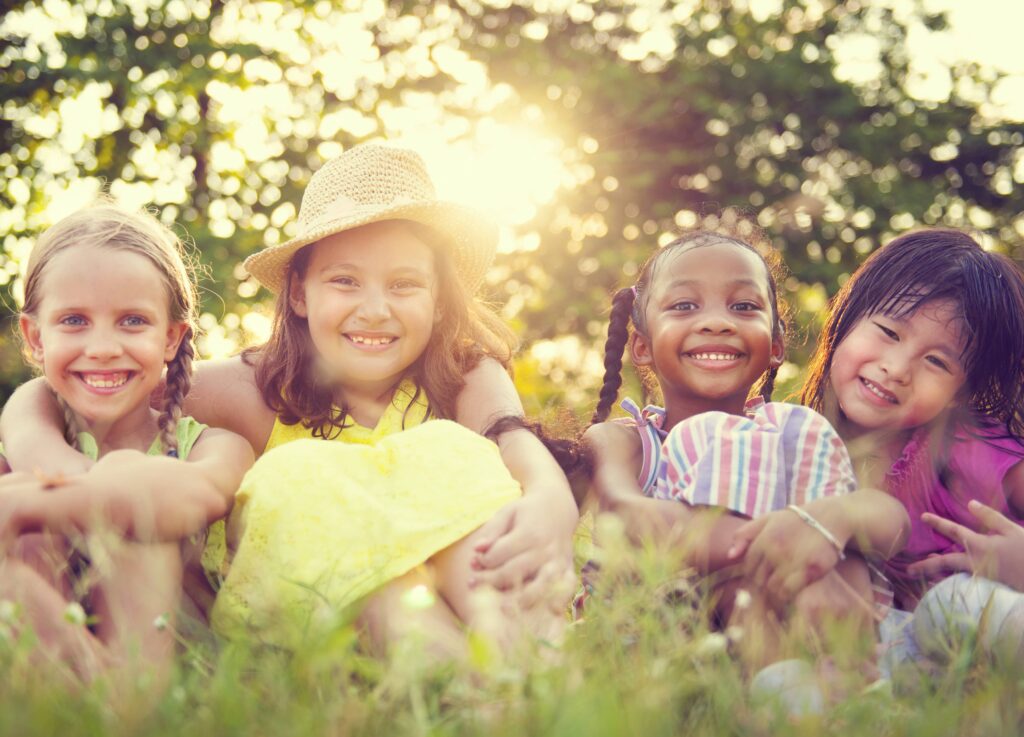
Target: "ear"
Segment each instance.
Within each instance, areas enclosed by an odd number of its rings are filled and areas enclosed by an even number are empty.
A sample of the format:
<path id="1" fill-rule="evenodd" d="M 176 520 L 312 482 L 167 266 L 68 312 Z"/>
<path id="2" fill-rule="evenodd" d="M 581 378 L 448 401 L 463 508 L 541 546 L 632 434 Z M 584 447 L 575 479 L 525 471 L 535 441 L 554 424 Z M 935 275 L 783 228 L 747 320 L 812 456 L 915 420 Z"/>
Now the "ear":
<path id="1" fill-rule="evenodd" d="M 629 343 L 630 356 L 634 364 L 638 366 L 648 366 L 653 364 L 653 358 L 650 343 L 648 339 L 638 331 L 634 331 L 631 336 Z"/>
<path id="2" fill-rule="evenodd" d="M 773 339 L 772 344 L 769 366 L 771 368 L 778 368 L 784 362 L 785 346 L 783 338 L 780 336 Z"/>
<path id="3" fill-rule="evenodd" d="M 186 323 L 171 322 L 168 328 L 164 359 L 165 363 L 170 362 L 176 356 L 185 335 L 189 327 Z"/>
<path id="4" fill-rule="evenodd" d="M 43 346 L 41 340 L 41 331 L 35 319 L 22 313 L 19 317 L 19 324 L 22 334 L 31 354 L 33 360 L 40 364 L 44 358 Z"/>
<path id="5" fill-rule="evenodd" d="M 289 303 L 293 311 L 299 316 L 304 318 L 308 317 L 305 295 L 304 285 L 296 273 L 291 273 L 290 277 L 289 294 Z"/>

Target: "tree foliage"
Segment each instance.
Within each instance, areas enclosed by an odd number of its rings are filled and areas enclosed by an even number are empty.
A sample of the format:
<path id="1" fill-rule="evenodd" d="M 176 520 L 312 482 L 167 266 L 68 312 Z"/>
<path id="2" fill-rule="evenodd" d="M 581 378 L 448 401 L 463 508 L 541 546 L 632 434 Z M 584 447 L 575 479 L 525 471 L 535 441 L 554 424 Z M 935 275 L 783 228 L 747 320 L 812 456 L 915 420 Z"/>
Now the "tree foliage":
<path id="1" fill-rule="evenodd" d="M 519 230 L 534 245 L 501 256 L 491 284 L 528 342 L 573 334 L 599 341 L 609 293 L 629 280 L 667 232 L 695 225 L 719 208 L 740 207 L 752 215 L 783 254 L 793 275 L 786 286 L 806 328 L 862 257 L 897 232 L 923 223 L 982 229 L 998 247 L 1023 257 L 1020 181 L 1024 180 L 1024 126 L 996 117 L 987 102 L 996 75 L 968 64 L 951 70 L 953 94 L 939 103 L 915 99 L 906 41 L 913 23 L 939 29 L 944 20 L 921 12 L 900 15 L 883 3 L 780 0 L 778 12 L 768 13 L 740 0 L 658 4 L 602 0 L 415 2 L 230 2 L 190 0 L 89 0 L 81 2 L 12 3 L 1 25 L 0 84 L 4 99 L 0 124 L 1 279 L 7 304 L 17 304 L 17 271 L 36 233 L 48 224 L 56 202 L 77 202 L 104 183 L 114 194 L 150 204 L 188 233 L 210 273 L 204 323 L 213 338 L 243 343 L 260 332 L 244 317 L 265 298 L 238 267 L 248 252 L 288 238 L 305 182 L 322 161 L 358 141 L 391 136 L 418 113 L 463 119 L 535 109 L 566 144 L 562 159 L 575 182 Z M 843 39 L 874 38 L 881 61 L 873 78 L 850 80 L 841 63 Z M 9 336 L 0 351 L 4 395 L 27 375 Z"/>

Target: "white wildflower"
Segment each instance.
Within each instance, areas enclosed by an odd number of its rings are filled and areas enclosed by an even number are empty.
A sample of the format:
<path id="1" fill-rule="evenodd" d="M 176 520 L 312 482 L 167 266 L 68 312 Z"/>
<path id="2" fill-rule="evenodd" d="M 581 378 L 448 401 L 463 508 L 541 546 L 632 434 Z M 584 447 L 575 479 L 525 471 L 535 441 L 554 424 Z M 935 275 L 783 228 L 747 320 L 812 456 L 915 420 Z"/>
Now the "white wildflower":
<path id="1" fill-rule="evenodd" d="M 82 625 L 86 624 L 87 618 L 86 612 L 80 603 L 76 602 L 70 602 L 64 611 L 63 616 L 67 622 L 77 625 Z"/>
<path id="2" fill-rule="evenodd" d="M 403 594 L 401 599 L 404 606 L 410 609 L 419 610 L 427 609 L 434 605 L 435 601 L 435 595 L 426 584 L 418 584 L 409 589 Z"/>
<path id="3" fill-rule="evenodd" d="M 752 603 L 752 595 L 745 589 L 739 589 L 736 593 L 734 601 L 734 607 L 738 610 L 744 610 L 749 608 Z"/>
<path id="4" fill-rule="evenodd" d="M 169 618 L 166 613 L 162 613 L 154 619 L 153 624 L 154 628 L 159 631 L 164 631 L 168 627 L 169 623 Z"/>
<path id="5" fill-rule="evenodd" d="M 708 633 L 696 643 L 694 654 L 699 658 L 704 659 L 713 657 L 726 651 L 728 644 L 728 639 L 723 633 Z"/>

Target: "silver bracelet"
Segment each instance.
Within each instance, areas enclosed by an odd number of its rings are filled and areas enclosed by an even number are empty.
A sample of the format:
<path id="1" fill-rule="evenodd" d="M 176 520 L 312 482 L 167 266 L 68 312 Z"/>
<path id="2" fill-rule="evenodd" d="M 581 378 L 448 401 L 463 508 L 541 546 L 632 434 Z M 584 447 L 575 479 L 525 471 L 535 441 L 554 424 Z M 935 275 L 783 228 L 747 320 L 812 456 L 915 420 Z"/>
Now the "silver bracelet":
<path id="1" fill-rule="evenodd" d="M 792 511 L 803 521 L 818 532 L 833 546 L 837 553 L 840 561 L 845 560 L 845 556 L 844 549 L 835 536 L 814 517 L 805 510 L 795 505 L 790 504 L 786 508 Z"/>

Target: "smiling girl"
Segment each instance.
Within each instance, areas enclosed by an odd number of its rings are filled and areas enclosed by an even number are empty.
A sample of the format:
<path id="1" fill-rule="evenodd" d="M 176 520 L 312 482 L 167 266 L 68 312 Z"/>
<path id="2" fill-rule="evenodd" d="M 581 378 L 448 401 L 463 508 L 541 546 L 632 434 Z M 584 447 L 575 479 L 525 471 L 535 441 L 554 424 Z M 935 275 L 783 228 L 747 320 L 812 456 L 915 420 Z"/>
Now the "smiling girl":
<path id="1" fill-rule="evenodd" d="M 247 443 L 233 433 L 207 428 L 180 411 L 189 388 L 197 292 L 175 236 L 154 218 L 103 202 L 59 221 L 39 238 L 29 257 L 20 325 L 27 355 L 42 371 L 46 386 L 62 409 L 67 440 L 89 458 L 87 471 L 60 478 L 18 473 L 5 476 L 0 501 L 0 537 L 10 545 L 0 573 L 0 595 L 20 603 L 46 657 L 69 663 L 84 678 L 137 656 L 135 664 L 163 668 L 173 650 L 172 629 L 183 576 L 178 543 L 224 514 L 252 455 Z M 151 409 L 151 397 L 166 367 L 167 383 L 159 410 Z M 169 626 L 153 627 L 157 618 Z"/>

